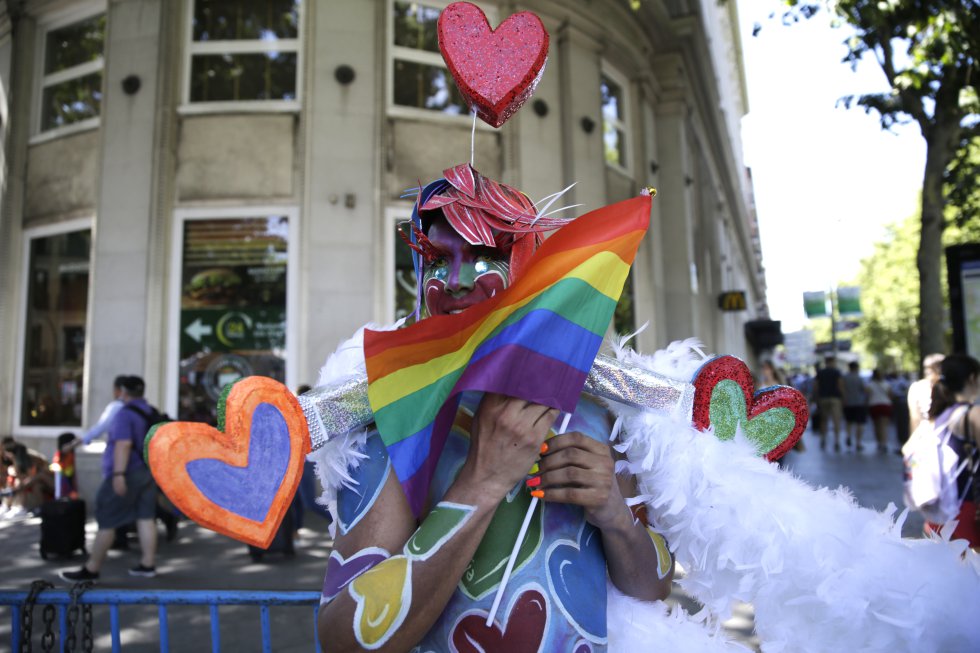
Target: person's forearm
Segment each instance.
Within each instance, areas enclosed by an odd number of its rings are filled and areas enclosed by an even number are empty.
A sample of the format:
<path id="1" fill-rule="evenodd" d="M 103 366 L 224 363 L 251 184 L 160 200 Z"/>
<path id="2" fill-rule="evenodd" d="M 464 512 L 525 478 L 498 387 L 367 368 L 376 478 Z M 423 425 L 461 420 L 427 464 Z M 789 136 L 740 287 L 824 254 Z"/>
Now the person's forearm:
<path id="1" fill-rule="evenodd" d="M 132 446 L 131 442 L 125 441 L 120 441 L 116 443 L 113 456 L 113 474 L 124 474 L 127 469 L 129 461 L 130 453 Z"/>
<path id="2" fill-rule="evenodd" d="M 502 498 L 460 477 L 399 551 L 354 580 L 329 603 L 321 608 L 319 622 L 322 646 L 329 652 L 361 651 L 368 648 L 386 653 L 408 651 L 418 644 L 443 612 L 479 545 Z M 388 610 L 390 618 L 386 623 L 379 614 L 371 614 L 371 606 Z"/>
<path id="3" fill-rule="evenodd" d="M 662 537 L 648 529 L 642 522 L 634 521 L 632 514 L 624 504 L 624 518 L 612 526 L 608 526 L 601 531 L 609 576 L 614 585 L 623 593 L 632 597 L 648 601 L 663 600 L 669 596 L 673 573 L 673 560 Z"/>

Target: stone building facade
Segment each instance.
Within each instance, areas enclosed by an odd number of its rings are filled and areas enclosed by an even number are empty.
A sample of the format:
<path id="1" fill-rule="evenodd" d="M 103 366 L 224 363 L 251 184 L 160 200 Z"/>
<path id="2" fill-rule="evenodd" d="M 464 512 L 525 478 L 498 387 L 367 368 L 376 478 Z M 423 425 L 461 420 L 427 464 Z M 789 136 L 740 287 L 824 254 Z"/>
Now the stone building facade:
<path id="1" fill-rule="evenodd" d="M 407 253 L 396 240 L 395 225 L 411 213 L 404 192 L 470 157 L 472 123 L 434 46 L 435 18 L 446 2 L 387 0 L 8 0 L 0 4 L 0 67 L 3 152 L 0 245 L 0 432 L 27 439 L 49 453 L 55 434 L 90 426 L 110 398 L 111 381 L 118 373 L 137 373 L 147 379 L 148 399 L 176 418 L 209 419 L 222 384 L 243 374 L 271 374 L 293 387 L 313 381 L 327 355 L 365 321 L 392 322 L 411 301 Z M 644 185 L 658 188 L 648 237 L 640 250 L 616 326 L 624 330 L 649 322 L 637 342 L 647 352 L 689 335 L 701 338 L 709 350 L 753 358 L 743 324 L 766 316 L 765 288 L 749 173 L 742 163 L 739 123 L 747 108 L 735 0 L 527 0 L 521 3 L 481 0 L 492 25 L 524 8 L 538 13 L 552 36 L 548 65 L 533 100 L 500 130 L 476 126 L 473 157 L 476 169 L 539 198 L 577 182 L 563 201 L 581 212 L 635 195 Z M 717 303 L 722 291 L 744 290 L 747 310 L 725 313 Z"/>

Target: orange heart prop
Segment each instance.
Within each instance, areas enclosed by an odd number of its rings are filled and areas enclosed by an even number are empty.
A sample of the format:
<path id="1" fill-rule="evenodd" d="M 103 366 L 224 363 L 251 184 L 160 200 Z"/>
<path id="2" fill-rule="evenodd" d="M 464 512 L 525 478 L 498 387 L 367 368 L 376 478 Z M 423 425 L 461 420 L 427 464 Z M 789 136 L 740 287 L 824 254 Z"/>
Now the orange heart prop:
<path id="1" fill-rule="evenodd" d="M 217 430 L 206 424 L 191 422 L 170 422 L 157 425 L 146 436 L 145 457 L 158 486 L 181 511 L 196 522 L 215 531 L 260 548 L 268 548 L 292 500 L 302 476 L 305 455 L 311 450 L 308 427 L 302 410 L 295 396 L 282 384 L 268 377 L 253 376 L 239 380 L 225 392 L 218 405 L 219 423 Z"/>

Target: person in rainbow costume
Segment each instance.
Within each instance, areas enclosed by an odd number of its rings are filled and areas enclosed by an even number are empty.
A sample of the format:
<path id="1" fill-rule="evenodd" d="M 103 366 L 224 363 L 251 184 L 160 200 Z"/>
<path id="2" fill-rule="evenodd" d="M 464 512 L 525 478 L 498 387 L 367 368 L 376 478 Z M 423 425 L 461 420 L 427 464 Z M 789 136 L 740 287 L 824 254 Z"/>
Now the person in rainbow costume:
<path id="1" fill-rule="evenodd" d="M 326 650 L 443 651 L 566 651 L 578 653 L 606 651 L 606 576 L 621 593 L 650 602 L 669 595 L 674 567 L 664 538 L 646 525 L 642 510 L 635 515 L 623 498 L 637 494 L 631 478 L 617 475 L 609 442 L 612 423 L 605 408 L 583 394 L 574 412 L 562 421 L 556 409 L 502 394 L 464 392 L 418 519 L 410 507 L 377 429 L 368 432 L 359 463 L 348 470 L 351 480 L 336 493 L 337 533 L 324 581 L 319 620 L 320 640 Z M 522 274 L 543 233 L 566 221 L 539 217 L 529 198 L 515 189 L 486 178 L 465 164 L 445 171 L 445 177 L 420 188 L 408 244 L 413 250 L 420 281 L 419 293 L 428 316 L 455 315 L 500 294 Z M 526 514 L 530 522 L 493 624 L 486 622 Z M 543 503 L 528 513 L 535 497 Z"/>

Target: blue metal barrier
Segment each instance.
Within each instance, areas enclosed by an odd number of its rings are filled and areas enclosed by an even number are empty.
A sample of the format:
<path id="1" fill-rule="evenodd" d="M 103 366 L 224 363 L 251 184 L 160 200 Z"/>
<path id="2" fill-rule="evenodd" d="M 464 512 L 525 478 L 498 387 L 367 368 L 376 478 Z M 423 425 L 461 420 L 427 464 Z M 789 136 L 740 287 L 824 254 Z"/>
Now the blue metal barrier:
<path id="1" fill-rule="evenodd" d="M 220 652 L 219 605 L 252 605 L 259 606 L 263 653 L 272 652 L 270 606 L 279 606 L 312 608 L 312 627 L 316 653 L 321 653 L 316 630 L 316 616 L 321 593 L 312 591 L 288 591 L 280 592 L 266 591 L 176 590 L 127 590 L 89 589 L 77 598 L 77 605 L 109 605 L 112 652 L 117 653 L 121 650 L 119 612 L 119 605 L 158 605 L 161 653 L 169 653 L 169 631 L 167 621 L 168 605 L 208 605 L 210 610 L 211 651 L 216 653 Z M 55 605 L 59 614 L 59 650 L 64 653 L 67 629 L 67 611 L 72 602 L 70 591 L 47 589 L 37 595 L 35 606 Z M 0 606 L 12 606 L 12 651 L 20 651 L 20 624 L 23 605 L 28 596 L 28 591 L 0 591 Z"/>

